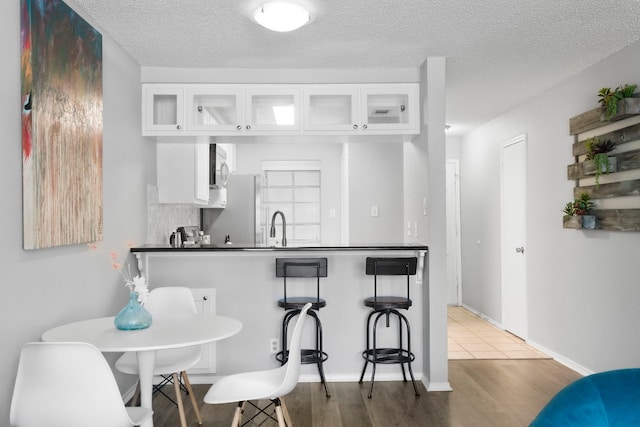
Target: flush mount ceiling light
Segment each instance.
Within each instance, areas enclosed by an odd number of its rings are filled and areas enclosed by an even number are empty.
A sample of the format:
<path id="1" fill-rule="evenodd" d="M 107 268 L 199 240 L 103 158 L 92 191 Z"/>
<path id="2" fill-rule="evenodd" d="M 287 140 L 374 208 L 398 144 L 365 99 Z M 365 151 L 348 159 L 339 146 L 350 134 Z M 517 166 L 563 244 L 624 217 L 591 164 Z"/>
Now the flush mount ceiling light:
<path id="1" fill-rule="evenodd" d="M 255 21 L 259 24 L 270 30 L 280 32 L 287 32 L 295 30 L 310 22 L 310 13 L 299 4 L 281 1 L 274 1 L 262 4 L 259 8 L 254 11 L 253 16 Z"/>

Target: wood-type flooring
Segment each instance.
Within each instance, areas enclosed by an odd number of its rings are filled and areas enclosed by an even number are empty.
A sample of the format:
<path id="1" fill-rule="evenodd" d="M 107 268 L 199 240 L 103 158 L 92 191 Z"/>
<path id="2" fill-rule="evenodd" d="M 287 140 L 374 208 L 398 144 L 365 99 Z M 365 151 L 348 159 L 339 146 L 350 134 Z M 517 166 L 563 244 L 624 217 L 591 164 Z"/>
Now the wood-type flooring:
<path id="1" fill-rule="evenodd" d="M 320 383 L 299 383 L 295 390 L 286 397 L 285 401 L 295 427 L 389 427 L 393 426 L 508 427 L 527 426 L 541 409 L 560 389 L 580 377 L 578 373 L 550 359 L 532 360 L 449 360 L 449 379 L 453 392 L 427 392 L 420 382 L 421 397 L 415 397 L 410 382 L 376 382 L 372 399 L 367 398 L 368 383 L 359 384 L 347 382 L 329 383 L 331 398 L 325 397 Z M 230 426 L 236 404 L 218 405 L 204 404 L 202 400 L 208 389 L 209 385 L 194 385 L 194 392 L 200 405 L 204 426 Z M 161 395 L 155 395 L 154 400 L 154 426 L 159 427 L 180 427 L 177 408 Z M 184 402 L 189 426 L 198 426 L 189 401 L 187 397 Z M 168 394 L 172 393 L 173 387 L 164 387 Z M 276 425 L 265 422 L 265 426 Z"/>

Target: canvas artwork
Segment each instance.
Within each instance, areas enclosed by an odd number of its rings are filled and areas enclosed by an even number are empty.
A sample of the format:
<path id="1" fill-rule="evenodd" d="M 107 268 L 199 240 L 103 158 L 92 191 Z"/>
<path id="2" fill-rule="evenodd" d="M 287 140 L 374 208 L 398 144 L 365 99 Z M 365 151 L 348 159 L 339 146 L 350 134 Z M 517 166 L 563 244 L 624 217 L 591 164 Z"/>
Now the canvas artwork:
<path id="1" fill-rule="evenodd" d="M 102 240 L 103 208 L 102 167 L 102 35 L 61 0 L 21 0 L 22 146 L 23 178 L 23 237 L 25 250 L 92 242 Z"/>

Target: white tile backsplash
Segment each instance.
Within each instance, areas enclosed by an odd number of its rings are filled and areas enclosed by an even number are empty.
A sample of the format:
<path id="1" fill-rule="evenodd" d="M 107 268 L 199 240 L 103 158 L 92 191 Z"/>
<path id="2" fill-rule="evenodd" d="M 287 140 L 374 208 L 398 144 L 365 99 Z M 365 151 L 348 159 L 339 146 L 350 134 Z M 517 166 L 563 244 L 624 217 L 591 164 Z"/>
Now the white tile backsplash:
<path id="1" fill-rule="evenodd" d="M 147 186 L 147 214 L 148 218 L 147 235 L 147 244 L 168 244 L 171 233 L 178 227 L 191 225 L 200 226 L 200 208 L 181 204 L 162 204 L 158 203 L 158 190 L 156 186 L 149 184 Z"/>

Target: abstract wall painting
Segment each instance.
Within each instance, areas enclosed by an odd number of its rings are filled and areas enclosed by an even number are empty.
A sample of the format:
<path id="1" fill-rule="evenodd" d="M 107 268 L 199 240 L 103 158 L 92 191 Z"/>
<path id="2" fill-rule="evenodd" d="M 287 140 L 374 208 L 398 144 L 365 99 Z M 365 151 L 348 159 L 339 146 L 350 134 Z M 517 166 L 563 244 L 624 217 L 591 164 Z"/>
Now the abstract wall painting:
<path id="1" fill-rule="evenodd" d="M 102 240 L 103 219 L 102 156 L 102 35 L 61 0 L 21 0 L 22 146 L 23 178 L 23 244 L 25 249 L 35 249 L 92 242 Z"/>

